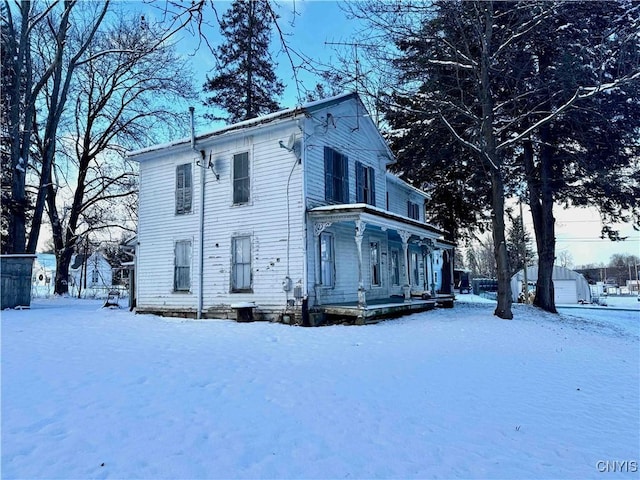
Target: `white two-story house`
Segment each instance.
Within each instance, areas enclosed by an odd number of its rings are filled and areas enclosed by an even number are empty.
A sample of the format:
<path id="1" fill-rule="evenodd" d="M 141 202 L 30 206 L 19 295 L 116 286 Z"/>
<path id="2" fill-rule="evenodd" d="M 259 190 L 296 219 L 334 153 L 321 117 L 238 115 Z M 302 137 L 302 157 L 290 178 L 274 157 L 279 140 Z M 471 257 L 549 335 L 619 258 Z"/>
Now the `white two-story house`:
<path id="1" fill-rule="evenodd" d="M 349 318 L 358 324 L 391 315 L 431 308 L 436 304 L 453 306 L 453 244 L 445 240 L 441 230 L 425 222 L 425 194 L 387 171 L 394 157 L 356 94 L 346 94 L 231 125 L 212 132 L 168 144 L 150 147 L 129 154 L 140 166 L 139 219 L 136 255 L 136 311 L 201 318 L 252 318 L 312 325 Z"/>

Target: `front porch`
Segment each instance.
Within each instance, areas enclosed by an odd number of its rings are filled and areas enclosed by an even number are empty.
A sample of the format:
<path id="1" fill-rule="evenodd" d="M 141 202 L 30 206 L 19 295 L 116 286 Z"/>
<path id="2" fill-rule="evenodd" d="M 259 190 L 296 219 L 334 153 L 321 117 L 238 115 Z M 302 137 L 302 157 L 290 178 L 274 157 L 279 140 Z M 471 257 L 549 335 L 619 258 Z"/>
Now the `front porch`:
<path id="1" fill-rule="evenodd" d="M 434 298 L 425 299 L 414 297 L 407 300 L 403 297 L 393 297 L 369 301 L 366 306 L 359 305 L 357 301 L 322 305 L 313 307 L 310 311 L 313 324 L 353 323 L 360 325 L 376 323 L 382 320 L 424 311 L 431 310 L 437 306 L 453 308 L 454 294 L 439 294 Z"/>
<path id="2" fill-rule="evenodd" d="M 310 282 L 314 287 L 310 292 L 309 312 L 318 318 L 311 324 L 332 323 L 348 321 L 359 324 L 376 322 L 380 319 L 433 309 L 436 305 L 453 307 L 453 243 L 444 240 L 442 231 L 431 225 L 365 204 L 346 204 L 317 207 L 308 212 L 314 234 L 310 249 L 316 253 L 311 259 Z"/>

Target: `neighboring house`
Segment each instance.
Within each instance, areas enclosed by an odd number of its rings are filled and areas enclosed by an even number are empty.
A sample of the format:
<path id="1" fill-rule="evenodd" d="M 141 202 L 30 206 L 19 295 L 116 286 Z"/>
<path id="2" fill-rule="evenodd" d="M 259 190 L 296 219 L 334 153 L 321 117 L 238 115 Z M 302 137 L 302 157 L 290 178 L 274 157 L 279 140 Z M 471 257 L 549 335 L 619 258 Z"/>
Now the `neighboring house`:
<path id="1" fill-rule="evenodd" d="M 77 286 L 81 285 L 84 288 L 95 288 L 110 287 L 112 284 L 112 279 L 113 271 L 111 266 L 104 255 L 100 252 L 95 252 L 87 257 L 85 254 L 77 254 L 72 258 L 72 262 L 69 270 L 70 284 Z"/>
<path id="2" fill-rule="evenodd" d="M 395 159 L 356 94 L 346 94 L 232 125 L 205 135 L 139 150 L 128 155 L 140 164 L 138 243 L 136 249 L 136 312 L 195 317 L 237 317 L 251 309 L 255 318 L 315 325 L 331 318 L 353 317 L 358 324 L 377 317 L 431 308 L 437 303 L 453 306 L 453 244 L 443 239 L 443 231 L 425 222 L 425 194 L 386 171 Z"/>
<path id="3" fill-rule="evenodd" d="M 33 265 L 32 274 L 32 285 L 40 287 L 46 286 L 47 287 L 53 287 L 55 282 L 56 266 L 56 258 L 54 254 L 47 254 L 42 253 L 36 254 L 36 258 Z"/>
<path id="4" fill-rule="evenodd" d="M 576 304 L 581 301 L 591 303 L 591 290 L 587 281 L 584 276 L 574 271 L 564 267 L 558 266 L 554 266 L 552 276 L 554 287 L 555 304 Z M 511 288 L 513 297 L 513 301 L 517 301 L 519 294 L 523 291 L 524 279 L 524 270 L 520 270 L 511 278 Z M 527 268 L 527 280 L 529 284 L 529 291 L 535 290 L 535 284 L 538 272 L 538 266 L 532 266 Z"/>
<path id="5" fill-rule="evenodd" d="M 135 272 L 136 270 L 136 257 L 135 253 L 137 248 L 138 240 L 137 234 L 122 245 L 120 247 L 122 251 L 132 258 L 130 261 L 124 262 L 121 263 L 122 268 L 127 270 L 127 279 L 128 295 L 129 301 L 128 305 L 130 309 L 135 308 L 136 304 L 135 291 L 136 293 L 136 282 L 135 284 L 136 276 Z"/>

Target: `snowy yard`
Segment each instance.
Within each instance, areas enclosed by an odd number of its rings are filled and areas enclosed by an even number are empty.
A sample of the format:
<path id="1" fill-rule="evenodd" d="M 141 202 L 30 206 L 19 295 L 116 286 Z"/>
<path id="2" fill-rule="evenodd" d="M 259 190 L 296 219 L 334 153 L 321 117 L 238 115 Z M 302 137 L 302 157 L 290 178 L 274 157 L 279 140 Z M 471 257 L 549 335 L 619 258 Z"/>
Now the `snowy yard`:
<path id="1" fill-rule="evenodd" d="M 193 321 L 132 314 L 126 310 L 100 309 L 101 301 L 68 299 L 35 300 L 30 311 L 2 311 L 2 478 L 36 479 L 309 478 L 638 478 L 640 439 L 640 310 L 590 309 L 563 309 L 561 317 L 541 313 L 528 306 L 514 305 L 515 321 L 504 321 L 492 316 L 493 303 L 466 294 L 454 309 L 432 311 L 374 325 L 305 328 L 266 323 L 239 324 L 229 321 Z M 615 468 L 623 473 L 600 473 Z"/>

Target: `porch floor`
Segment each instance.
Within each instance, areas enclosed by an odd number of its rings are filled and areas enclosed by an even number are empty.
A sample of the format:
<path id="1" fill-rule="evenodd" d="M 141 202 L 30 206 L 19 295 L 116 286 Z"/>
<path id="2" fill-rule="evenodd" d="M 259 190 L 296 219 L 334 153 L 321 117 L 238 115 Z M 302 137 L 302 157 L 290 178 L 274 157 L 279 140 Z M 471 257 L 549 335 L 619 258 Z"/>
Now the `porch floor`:
<path id="1" fill-rule="evenodd" d="M 413 298 L 406 300 L 402 297 L 392 297 L 388 298 L 367 300 L 367 305 L 361 308 L 356 301 L 352 302 L 335 303 L 315 306 L 311 308 L 311 313 L 319 313 L 329 317 L 334 320 L 340 319 L 348 321 L 354 321 L 358 324 L 376 323 L 387 318 L 392 318 L 396 317 L 433 309 L 436 305 L 447 306 L 453 306 L 454 295 L 450 294 L 441 294 L 429 299 Z M 326 323 L 335 323 L 330 321 Z"/>

